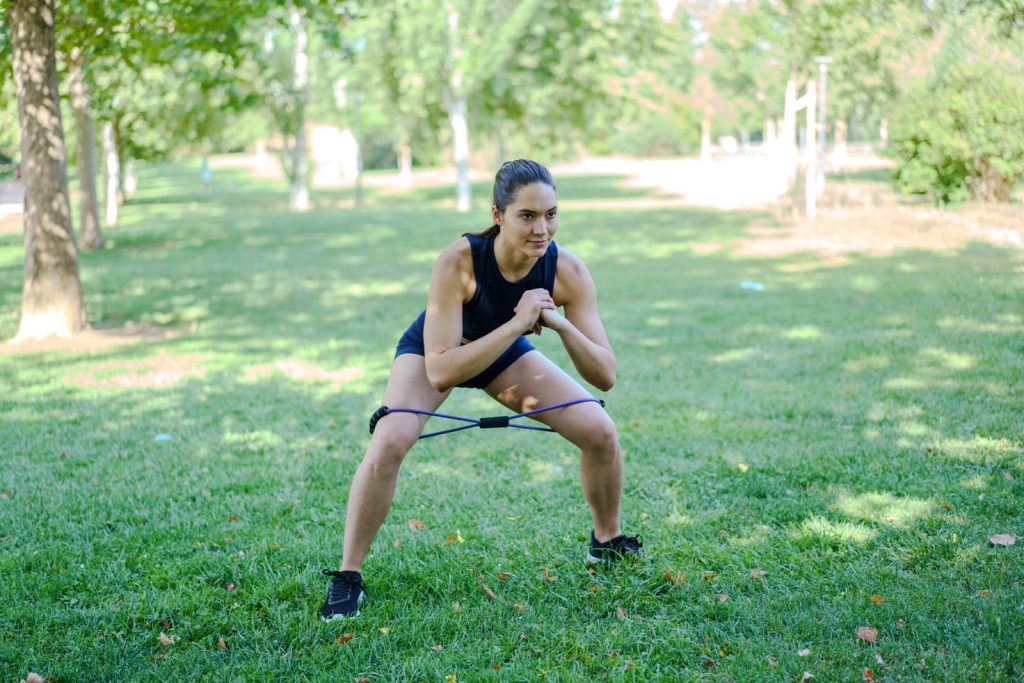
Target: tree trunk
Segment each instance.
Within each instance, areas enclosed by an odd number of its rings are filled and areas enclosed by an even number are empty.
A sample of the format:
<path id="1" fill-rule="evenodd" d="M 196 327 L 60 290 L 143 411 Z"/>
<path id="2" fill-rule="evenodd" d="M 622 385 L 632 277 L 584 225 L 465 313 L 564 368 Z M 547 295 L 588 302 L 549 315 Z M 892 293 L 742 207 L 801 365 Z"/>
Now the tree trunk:
<path id="1" fill-rule="evenodd" d="M 54 0 L 11 0 L 7 5 L 19 115 L 25 196 L 24 238 L 25 256 L 21 321 L 14 341 L 45 338 L 52 335 L 70 337 L 86 327 L 86 316 L 72 228 L 66 164 L 66 152 L 61 117 L 55 54 Z"/>
<path id="2" fill-rule="evenodd" d="M 469 153 L 469 143 L 466 94 L 463 90 L 463 52 L 459 36 L 459 14 L 450 2 L 447 8 L 448 13 L 451 69 L 450 94 L 448 101 L 448 113 L 453 135 L 453 150 L 457 176 L 456 187 L 457 209 L 460 213 L 467 213 L 471 207 L 471 188 L 468 175 Z"/>
<path id="3" fill-rule="evenodd" d="M 410 137 L 407 129 L 403 128 L 397 150 L 399 169 L 400 186 L 404 188 L 410 188 L 412 185 L 412 158 L 410 142 Z"/>
<path id="4" fill-rule="evenodd" d="M 119 159 L 114 139 L 114 125 L 109 121 L 104 123 L 102 138 L 106 182 L 105 199 L 105 225 L 109 227 L 117 225 L 119 206 L 120 173 Z"/>
<path id="5" fill-rule="evenodd" d="M 80 234 L 81 244 L 84 249 L 98 250 L 103 248 L 104 244 L 99 222 L 98 199 L 96 185 L 96 146 L 95 123 L 91 102 L 91 97 L 84 73 L 84 57 L 80 48 L 71 49 L 68 64 L 70 83 L 70 99 L 74 116 L 77 135 L 77 162 L 80 193 Z"/>
<path id="6" fill-rule="evenodd" d="M 792 76 L 787 83 L 785 94 L 785 100 L 783 122 L 781 133 L 780 150 L 780 158 L 783 165 L 788 187 L 792 187 L 795 182 L 798 169 L 797 133 L 796 84 L 795 80 Z"/>
<path id="7" fill-rule="evenodd" d="M 291 210 L 306 211 L 310 206 L 307 151 L 305 136 L 305 123 L 304 112 L 308 74 L 307 35 L 300 10 L 291 8 L 291 24 L 295 37 L 294 70 L 294 86 L 296 99 L 294 125 L 295 143 L 291 151 L 291 164 L 292 170 L 289 195 Z"/>
<path id="8" fill-rule="evenodd" d="M 129 179 L 134 179 L 134 170 L 130 164 L 126 162 L 124 147 L 119 117 L 115 116 L 112 122 L 114 126 L 112 127 L 114 148 L 117 156 L 118 180 L 118 185 L 117 200 L 119 205 L 123 204 L 134 192 L 134 186 L 129 190 Z"/>
<path id="9" fill-rule="evenodd" d="M 705 110 L 702 117 L 701 132 L 701 144 L 700 159 L 704 162 L 708 162 L 712 160 L 711 140 L 711 115 L 709 110 Z"/>

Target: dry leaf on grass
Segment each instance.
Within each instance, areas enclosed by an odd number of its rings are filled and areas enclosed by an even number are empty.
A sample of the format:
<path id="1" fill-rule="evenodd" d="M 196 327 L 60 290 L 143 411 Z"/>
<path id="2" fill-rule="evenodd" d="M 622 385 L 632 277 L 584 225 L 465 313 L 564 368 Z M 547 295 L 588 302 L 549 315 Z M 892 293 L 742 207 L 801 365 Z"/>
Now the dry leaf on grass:
<path id="1" fill-rule="evenodd" d="M 880 666 L 885 666 L 885 662 L 883 658 L 878 654 L 876 654 L 875 657 L 876 663 Z"/>
<path id="2" fill-rule="evenodd" d="M 705 580 L 710 580 L 714 579 L 717 575 L 716 572 L 712 571 L 704 571 L 701 577 Z"/>
<path id="3" fill-rule="evenodd" d="M 702 660 L 702 665 L 709 667 L 713 667 L 717 665 L 716 661 L 710 658 L 705 656 Z"/>
<path id="4" fill-rule="evenodd" d="M 590 586 L 588 590 L 593 593 L 595 593 L 599 592 L 600 588 L 600 586 L 596 584 L 594 584 Z"/>
<path id="5" fill-rule="evenodd" d="M 401 547 L 401 542 L 399 539 L 395 539 L 394 544 L 393 542 L 393 547 L 396 548 L 396 549 Z"/>
<path id="6" fill-rule="evenodd" d="M 1010 481 L 1014 480 L 1012 474 L 1008 471 L 1002 471 L 1002 476 L 1005 480 Z"/>
<path id="7" fill-rule="evenodd" d="M 685 574 L 680 572 L 674 575 L 670 571 L 666 570 L 663 573 L 664 579 L 674 585 L 680 585 L 685 582 L 686 578 Z"/>
<path id="8" fill-rule="evenodd" d="M 495 594 L 488 586 L 481 581 L 480 585 L 489 599 L 496 599 L 497 596 Z"/>
<path id="9" fill-rule="evenodd" d="M 879 605 L 884 603 L 884 598 L 879 595 L 872 595 L 870 599 L 871 599 L 871 603 L 875 605 Z"/>
<path id="10" fill-rule="evenodd" d="M 415 531 L 418 530 L 423 530 L 427 529 L 426 525 L 420 520 L 415 518 L 408 520 L 409 528 Z"/>
<path id="11" fill-rule="evenodd" d="M 543 578 L 547 583 L 553 583 L 559 577 L 554 576 L 549 573 L 548 567 L 545 566 L 543 570 Z"/>
<path id="12" fill-rule="evenodd" d="M 516 603 L 512 606 L 521 613 L 525 610 L 524 606 L 520 603 Z"/>
<path id="13" fill-rule="evenodd" d="M 766 573 L 765 571 L 758 569 L 751 570 L 749 575 L 751 579 L 759 579 L 763 578 Z"/>
<path id="14" fill-rule="evenodd" d="M 363 677 L 359 677 L 354 679 L 354 683 L 372 683 L 371 679 L 369 678 Z"/>
<path id="15" fill-rule="evenodd" d="M 865 668 L 862 675 L 862 679 L 865 681 L 872 682 L 876 681 L 873 670 L 870 668 Z"/>
<path id="16" fill-rule="evenodd" d="M 510 574 L 508 572 L 502 571 L 498 573 L 497 577 L 499 580 L 506 581 L 510 578 Z"/>
<path id="17" fill-rule="evenodd" d="M 811 650 L 809 648 L 800 649 L 797 653 L 799 657 L 806 657 L 810 655 L 811 654 Z"/>
<path id="18" fill-rule="evenodd" d="M 346 633 L 338 637 L 337 643 L 343 645 L 350 641 L 354 637 L 354 633 Z"/>
<path id="19" fill-rule="evenodd" d="M 873 643 L 877 643 L 877 629 L 868 626 L 858 627 L 856 633 L 859 639 L 866 642 Z"/>
<path id="20" fill-rule="evenodd" d="M 723 593 L 713 596 L 715 601 L 721 602 L 723 603 L 727 601 L 729 597 L 727 593 Z"/>
<path id="21" fill-rule="evenodd" d="M 982 589 L 977 592 L 978 597 L 986 598 L 990 596 L 990 591 L 986 589 Z"/>
<path id="22" fill-rule="evenodd" d="M 989 542 L 994 546 L 999 546 L 1008 547 L 1014 545 L 1016 541 L 1016 537 L 1014 535 L 1004 534 L 994 534 L 989 537 Z"/>
<path id="23" fill-rule="evenodd" d="M 164 632 L 160 632 L 158 638 L 159 642 L 163 645 L 173 645 L 177 642 L 177 638 L 172 636 L 167 636 Z"/>
<path id="24" fill-rule="evenodd" d="M 228 649 L 228 644 L 226 640 L 222 637 L 218 637 L 218 648 L 224 650 Z"/>
<path id="25" fill-rule="evenodd" d="M 628 614 L 626 610 L 623 606 L 619 605 L 617 608 L 617 614 L 618 618 L 623 619 L 628 619 Z"/>
<path id="26" fill-rule="evenodd" d="M 801 681 L 806 681 L 814 678 L 814 676 L 811 672 L 807 671 L 805 671 L 801 677 Z"/>
<path id="27" fill-rule="evenodd" d="M 896 625 L 901 628 L 904 627 L 906 623 L 905 620 L 901 618 L 897 620 Z"/>
<path id="28" fill-rule="evenodd" d="M 18 683 L 44 683 L 44 678 L 38 674 L 33 672 L 30 672 L 25 679 L 21 679 Z"/>

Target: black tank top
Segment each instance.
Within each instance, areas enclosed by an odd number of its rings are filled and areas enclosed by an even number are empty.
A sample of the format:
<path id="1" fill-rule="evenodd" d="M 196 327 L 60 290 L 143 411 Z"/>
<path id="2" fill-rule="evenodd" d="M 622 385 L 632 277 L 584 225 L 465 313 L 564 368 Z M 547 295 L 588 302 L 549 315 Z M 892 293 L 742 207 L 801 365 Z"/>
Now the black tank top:
<path id="1" fill-rule="evenodd" d="M 540 257 L 527 275 L 516 283 L 509 282 L 502 276 L 494 255 L 495 235 L 485 238 L 465 233 L 471 246 L 476 287 L 474 295 L 471 300 L 463 305 L 463 337 L 470 341 L 479 339 L 514 318 L 514 310 L 524 292 L 533 289 L 544 288 L 553 296 L 557 266 L 558 250 L 554 240 L 550 243 L 544 255 Z"/>

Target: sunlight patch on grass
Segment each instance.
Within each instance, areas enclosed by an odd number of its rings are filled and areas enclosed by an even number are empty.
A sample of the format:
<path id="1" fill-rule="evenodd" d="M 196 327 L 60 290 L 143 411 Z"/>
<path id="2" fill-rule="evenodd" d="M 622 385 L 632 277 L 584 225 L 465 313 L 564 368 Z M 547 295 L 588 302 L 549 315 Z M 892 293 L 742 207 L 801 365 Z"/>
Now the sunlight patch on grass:
<path id="1" fill-rule="evenodd" d="M 665 519 L 665 524 L 669 526 L 689 526 L 693 524 L 691 517 L 677 510 L 673 510 Z"/>
<path id="2" fill-rule="evenodd" d="M 739 362 L 751 359 L 759 354 L 759 349 L 752 347 L 733 349 L 711 357 L 712 362 L 723 363 Z"/>
<path id="3" fill-rule="evenodd" d="M 984 490 L 988 488 L 988 483 L 982 475 L 976 475 L 971 477 L 961 480 L 960 485 L 964 488 L 971 490 Z"/>
<path id="4" fill-rule="evenodd" d="M 819 339 L 823 336 L 819 327 L 812 325 L 805 325 L 791 328 L 782 332 L 782 336 L 789 339 L 799 340 L 808 339 L 806 340 Z"/>
<path id="5" fill-rule="evenodd" d="M 870 541 L 877 536 L 877 531 L 860 524 L 845 522 L 835 522 L 821 517 L 815 516 L 804 521 L 791 535 L 796 540 L 811 538 L 820 538 L 828 541 L 862 545 Z"/>
<path id="6" fill-rule="evenodd" d="M 934 504 L 922 499 L 911 497 L 899 497 L 883 492 L 852 495 L 840 494 L 833 508 L 849 516 L 862 520 L 900 527 L 905 527 L 928 516 L 934 508 Z"/>
<path id="7" fill-rule="evenodd" d="M 977 435 L 969 439 L 946 438 L 936 439 L 930 442 L 929 447 L 934 450 L 944 455 L 963 460 L 975 462 L 984 462 L 988 456 L 996 456 L 1000 457 L 1024 455 L 1024 444 L 1014 442 L 1005 438 L 995 439 Z"/>
<path id="8" fill-rule="evenodd" d="M 965 370 L 974 367 L 977 363 L 976 359 L 972 356 L 968 354 L 954 352 L 944 349 L 931 347 L 922 349 L 921 356 L 927 360 L 937 362 L 945 368 L 952 370 Z"/>
<path id="9" fill-rule="evenodd" d="M 930 427 L 920 422 L 911 420 L 900 423 L 899 430 L 906 435 L 919 437 L 934 434 L 934 430 Z"/>
<path id="10" fill-rule="evenodd" d="M 868 275 L 855 276 L 851 283 L 853 289 L 865 292 L 873 292 L 879 290 L 881 286 L 876 277 Z"/>
<path id="11" fill-rule="evenodd" d="M 247 432 L 240 432 L 228 431 L 224 433 L 223 440 L 224 444 L 230 446 L 238 446 L 250 450 L 260 451 L 265 448 L 271 448 L 281 446 L 283 442 L 282 438 L 274 432 L 269 430 L 264 429 Z"/>
<path id="12" fill-rule="evenodd" d="M 966 332 L 977 333 L 1018 334 L 1024 333 L 1024 320 L 1021 316 L 1012 314 L 997 315 L 995 322 L 987 322 L 960 316 L 947 316 L 942 318 L 936 323 L 939 328 L 955 330 Z"/>

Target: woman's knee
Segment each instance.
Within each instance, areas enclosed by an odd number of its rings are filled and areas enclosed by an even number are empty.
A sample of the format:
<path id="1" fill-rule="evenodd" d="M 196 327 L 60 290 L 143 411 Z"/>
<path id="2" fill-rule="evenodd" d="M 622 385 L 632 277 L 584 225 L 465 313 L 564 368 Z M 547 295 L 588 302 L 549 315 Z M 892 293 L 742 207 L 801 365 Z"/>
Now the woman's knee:
<path id="1" fill-rule="evenodd" d="M 617 455 L 619 450 L 618 433 L 615 424 L 603 410 L 593 413 L 577 431 L 576 438 L 572 440 L 583 450 L 597 454 L 606 454 L 611 457 Z"/>
<path id="2" fill-rule="evenodd" d="M 399 420 L 384 419 L 379 422 L 372 438 L 364 460 L 370 465 L 372 472 L 376 475 L 392 475 L 398 471 L 407 453 L 416 442 L 421 432 L 418 420 L 411 419 Z"/>

